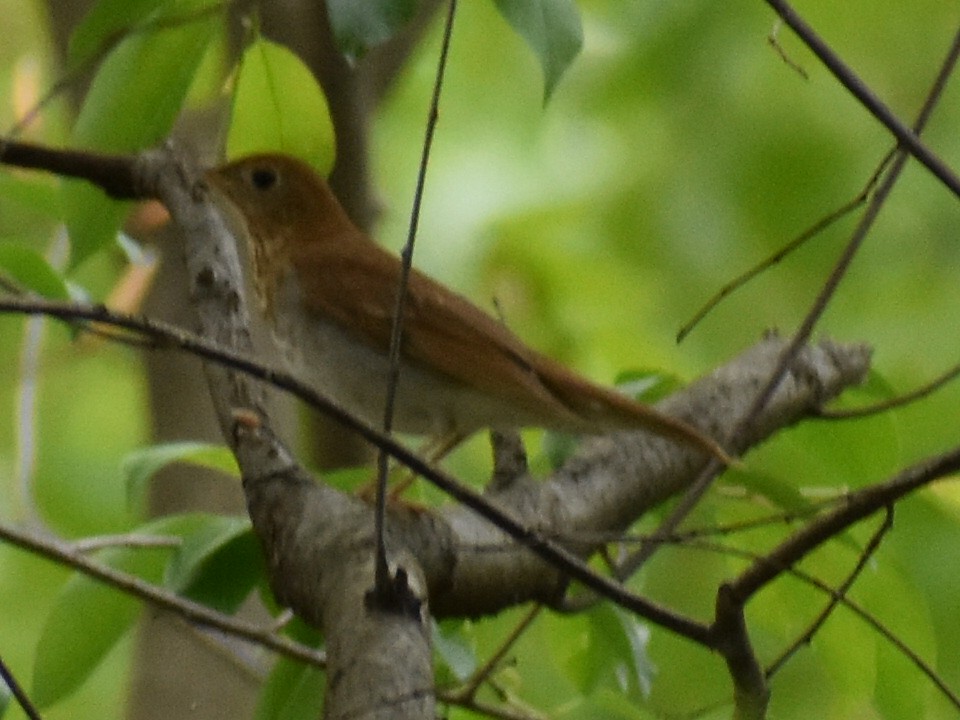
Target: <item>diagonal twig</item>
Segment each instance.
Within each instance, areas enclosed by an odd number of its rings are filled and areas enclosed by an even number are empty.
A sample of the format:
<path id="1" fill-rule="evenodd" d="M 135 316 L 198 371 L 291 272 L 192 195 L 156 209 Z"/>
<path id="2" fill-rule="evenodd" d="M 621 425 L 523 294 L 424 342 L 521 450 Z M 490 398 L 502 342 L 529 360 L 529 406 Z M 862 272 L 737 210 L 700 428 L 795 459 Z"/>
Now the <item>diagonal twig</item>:
<path id="1" fill-rule="evenodd" d="M 849 92 L 879 121 L 894 135 L 900 147 L 919 161 L 955 195 L 960 197 L 960 178 L 935 154 L 919 138 L 920 130 L 915 126 L 911 128 L 905 125 L 870 89 L 863 81 L 796 12 L 785 0 L 766 0 L 784 22 L 791 28 Z M 933 94 L 939 96 L 939 90 L 935 90 Z"/>
<path id="2" fill-rule="evenodd" d="M 253 624 L 228 616 L 148 582 L 134 575 L 120 571 L 90 558 L 71 544 L 26 533 L 4 524 L 0 524 L 0 539 L 15 546 L 71 568 L 157 607 L 170 612 L 192 623 L 220 631 L 266 647 L 276 652 L 318 667 L 324 667 L 325 657 L 323 653 Z"/>
<path id="3" fill-rule="evenodd" d="M 725 445 L 736 451 L 747 443 L 753 421 L 766 405 L 794 361 L 801 347 L 809 340 L 816 325 L 840 284 L 900 175 L 909 155 L 902 147 L 898 152 L 891 166 L 878 185 L 861 219 L 798 330 L 782 353 L 780 360 L 766 383 L 757 394 L 750 408 L 733 429 L 731 442 Z M 658 529 L 652 540 L 672 534 L 693 509 L 710 486 L 720 468 L 718 462 L 711 460 L 685 494 L 678 505 Z M 960 31 L 958 31 L 914 124 L 914 131 L 918 134 L 923 130 L 944 89 L 960 55 Z M 635 572 L 653 553 L 660 544 L 652 541 L 642 546 L 628 565 Z"/>

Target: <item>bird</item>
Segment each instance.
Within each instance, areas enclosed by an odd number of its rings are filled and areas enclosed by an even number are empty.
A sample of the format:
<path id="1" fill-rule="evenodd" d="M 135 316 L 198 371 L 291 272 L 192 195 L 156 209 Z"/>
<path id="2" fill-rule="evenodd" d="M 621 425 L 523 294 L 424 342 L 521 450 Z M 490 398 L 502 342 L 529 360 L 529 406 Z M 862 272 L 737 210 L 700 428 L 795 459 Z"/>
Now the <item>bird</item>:
<path id="1" fill-rule="evenodd" d="M 352 222 L 324 178 L 303 160 L 278 153 L 253 154 L 207 170 L 204 177 L 214 193 L 245 226 L 257 306 L 266 319 L 289 368 L 343 408 L 372 425 L 382 425 L 390 366 L 388 355 L 402 260 L 378 244 Z M 527 345 L 500 320 L 425 274 L 412 267 L 406 291 L 399 373 L 392 427 L 400 433 L 427 436 L 446 448 L 482 429 L 507 430 L 534 427 L 576 435 L 597 435 L 626 430 L 643 430 L 695 448 L 727 465 L 735 462 L 716 440 L 686 423 L 593 382 Z"/>

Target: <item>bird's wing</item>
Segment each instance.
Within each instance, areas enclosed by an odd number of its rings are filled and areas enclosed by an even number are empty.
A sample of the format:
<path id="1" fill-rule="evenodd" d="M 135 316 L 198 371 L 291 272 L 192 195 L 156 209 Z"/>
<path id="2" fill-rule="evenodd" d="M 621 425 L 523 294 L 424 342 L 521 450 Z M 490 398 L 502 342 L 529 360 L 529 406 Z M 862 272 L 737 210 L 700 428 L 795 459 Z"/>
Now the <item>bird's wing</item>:
<path id="1" fill-rule="evenodd" d="M 639 427 L 699 447 L 726 463 L 734 462 L 715 441 L 686 424 L 592 382 L 528 347 L 502 324 L 459 295 L 421 273 L 412 271 L 408 288 L 402 351 L 409 361 L 439 371 L 468 386 L 509 399 L 518 415 L 528 419 L 529 424 L 577 432 L 596 432 Z M 374 245 L 375 252 L 355 253 L 355 249 L 319 242 L 300 250 L 318 255 L 294 266 L 324 268 L 313 277 L 301 277 L 310 310 L 354 331 L 372 347 L 384 353 L 388 352 L 400 260 Z"/>
<path id="2" fill-rule="evenodd" d="M 404 315 L 403 355 L 411 362 L 438 370 L 452 379 L 492 394 L 509 397 L 516 405 L 534 417 L 569 417 L 571 426 L 579 424 L 572 409 L 545 385 L 535 366 L 544 361 L 557 365 L 531 350 L 501 323 L 465 299 L 414 269 L 410 276 Z M 374 245 L 376 252 L 357 253 L 348 244 L 316 243 L 300 249 L 317 256 L 294 266 L 323 268 L 313 276 L 299 278 L 310 301 L 310 310 L 356 332 L 364 341 L 380 352 L 388 352 L 399 275 L 400 259 Z"/>

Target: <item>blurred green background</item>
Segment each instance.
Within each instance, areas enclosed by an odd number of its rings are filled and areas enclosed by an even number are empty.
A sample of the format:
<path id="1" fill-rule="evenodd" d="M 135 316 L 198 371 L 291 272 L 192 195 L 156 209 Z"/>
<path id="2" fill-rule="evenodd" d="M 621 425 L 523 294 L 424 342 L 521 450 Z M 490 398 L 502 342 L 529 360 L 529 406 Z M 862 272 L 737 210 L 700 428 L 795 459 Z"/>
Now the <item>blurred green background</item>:
<path id="1" fill-rule="evenodd" d="M 768 327 L 790 333 L 803 317 L 856 220 L 850 216 L 727 299 L 678 347 L 677 330 L 722 285 L 859 192 L 893 141 L 786 30 L 779 31 L 779 43 L 808 79 L 786 65 L 766 40 L 778 23 L 763 3 L 653 2 L 582 2 L 585 47 L 545 107 L 538 62 L 488 2 L 461 2 L 425 194 L 415 263 L 489 309 L 495 297 L 507 323 L 532 344 L 606 384 L 630 368 L 656 368 L 690 380 L 753 344 Z M 31 524 L 34 511 L 54 530 L 70 537 L 123 531 L 140 520 L 127 501 L 119 465 L 126 453 L 150 441 L 140 357 L 129 348 L 76 342 L 58 325 L 0 315 L 0 521 Z M 897 392 L 908 391 L 956 363 L 960 320 L 960 204 L 919 166 L 911 162 L 817 332 L 844 341 L 868 341 L 874 348 L 874 370 Z M 544 617 L 518 647 L 516 664 L 501 680 L 508 691 L 555 717 L 645 717 L 692 712 L 730 696 L 726 673 L 717 658 L 654 630 L 648 642 L 654 683 L 642 710 L 624 700 L 614 677 L 585 681 L 582 670 L 597 638 L 593 619 Z M 956 489 L 948 482 L 901 504 L 894 533 L 852 593 L 958 687 L 960 532 Z M 814 423 L 786 432 L 746 458 L 750 470 L 815 497 L 882 479 L 907 463 L 957 444 L 960 390 L 955 384 L 895 415 L 835 425 Z M 842 610 L 774 681 L 771 717 L 955 717 L 915 669 L 864 625 Z M 939 1 L 853 0 L 841 4 L 821 1 L 798 4 L 798 10 L 903 119 L 914 118 L 960 22 L 959 4 Z M 439 39 L 435 23 L 372 126 L 375 185 L 383 208 L 378 239 L 397 248 L 405 235 Z M 36 639 L 67 571 L 0 546 L 0 656 L 28 680 Z M 18 97 L 48 88 L 59 79 L 39 2 L 0 0 L 5 27 L 0 49 L 0 128 L 12 127 Z M 662 553 L 641 579 L 644 592 L 708 618 L 715 585 L 742 564 L 715 554 L 679 550 Z M 55 180 L 6 170 L 0 176 L 0 238 L 48 248 L 56 226 L 43 204 L 56 205 Z M 762 657 L 769 661 L 805 626 L 824 598 L 788 580 L 761 594 L 748 617 Z M 121 717 L 130 653 L 120 646 L 77 696 L 45 713 L 47 718 Z M 953 167 L 960 167 L 960 89 L 954 80 L 940 103 L 924 139 Z M 730 482 L 701 508 L 693 524 L 725 522 L 755 514 L 765 503 Z M 101 253 L 85 263 L 72 278 L 99 301 L 119 274 L 120 253 Z M 854 547 L 834 543 L 811 560 L 808 569 L 836 583 L 856 560 Z M 30 137 L 61 146 L 66 126 L 62 103 L 54 103 Z M 480 649 L 491 648 L 510 623 L 506 617 L 464 630 Z M 482 478 L 482 443 L 454 465 L 458 471 Z M 738 538 L 739 545 L 760 550 L 777 537 L 769 530 Z M 24 376 L 24 353 L 33 346 L 40 355 L 37 378 Z M 861 544 L 868 535 L 858 528 L 848 539 Z M 28 405 L 35 379 L 36 407 Z"/>

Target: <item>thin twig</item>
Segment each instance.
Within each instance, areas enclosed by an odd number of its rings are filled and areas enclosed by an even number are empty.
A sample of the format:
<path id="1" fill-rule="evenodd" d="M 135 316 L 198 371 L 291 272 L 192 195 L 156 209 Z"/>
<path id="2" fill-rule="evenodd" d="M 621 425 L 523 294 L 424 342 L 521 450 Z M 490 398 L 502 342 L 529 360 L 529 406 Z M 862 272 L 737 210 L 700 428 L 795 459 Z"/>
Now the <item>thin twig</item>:
<path id="1" fill-rule="evenodd" d="M 790 573 L 795 576 L 829 595 L 837 597 L 839 602 L 845 607 L 870 626 L 883 638 L 892 645 L 906 658 L 919 669 L 921 673 L 929 679 L 956 710 L 960 710 L 960 695 L 950 688 L 932 666 L 874 616 L 856 602 L 845 595 L 839 595 L 825 583 L 802 571 L 793 568 Z"/>
<path id="2" fill-rule="evenodd" d="M 902 149 L 914 157 L 937 177 L 955 196 L 960 197 L 960 180 L 942 160 L 921 142 L 919 129 L 907 127 L 869 88 L 857 75 L 797 13 L 785 0 L 765 0 L 788 26 L 792 29 L 838 80 L 877 120 L 893 134 Z M 939 89 L 932 94 L 939 96 Z"/>
<path id="3" fill-rule="evenodd" d="M 439 102 L 452 34 L 453 23 L 456 12 L 456 0 L 450 0 L 426 126 L 407 238 L 401 254 L 401 269 L 391 330 L 389 354 L 390 372 L 387 385 L 383 425 L 383 432 L 389 435 L 392 428 L 395 402 L 401 367 L 400 355 L 407 291 L 430 152 L 439 115 Z M 387 560 L 387 552 L 384 538 L 389 458 L 388 454 L 381 448 L 378 455 L 378 473 L 375 518 L 376 555 L 375 560 L 375 589 L 379 598 L 387 598 L 390 594 L 391 580 Z"/>
<path id="4" fill-rule="evenodd" d="M 775 51 L 784 63 L 804 80 L 809 80 L 809 75 L 806 70 L 790 57 L 781 44 L 779 38 L 779 33 L 782 23 L 778 21 L 773 28 L 767 38 L 768 43 Z"/>
<path id="5" fill-rule="evenodd" d="M 150 535 L 134 533 L 86 537 L 71 543 L 72 550 L 78 553 L 87 554 L 107 548 L 170 548 L 182 545 L 182 539 L 176 536 L 160 535 Z"/>
<path id="6" fill-rule="evenodd" d="M 835 599 L 843 606 L 866 623 L 910 661 L 942 692 L 944 696 L 955 708 L 960 709 L 960 696 L 948 687 L 936 671 L 911 648 L 873 615 L 848 596 L 839 592 L 818 578 L 796 567 L 784 568 L 784 572 Z M 698 540 L 692 540 L 684 543 L 686 548 L 706 551 L 746 559 L 755 563 L 762 561 L 763 557 L 757 553 L 726 545 Z"/>
<path id="7" fill-rule="evenodd" d="M 496 720 L 551 720 L 548 716 L 529 708 L 513 708 L 482 701 L 476 698 L 472 698 L 462 701 L 449 697 L 445 691 L 439 690 L 436 697 L 442 702 L 457 706 L 473 712 L 479 717 L 492 718 Z M 504 702 L 510 702 L 505 697 Z"/>
<path id="8" fill-rule="evenodd" d="M 909 155 L 901 148 L 874 193 L 861 219 L 798 330 L 781 354 L 777 365 L 766 383 L 757 394 L 749 409 L 735 426 L 730 441 L 724 445 L 736 451 L 747 443 L 752 423 L 769 401 L 802 347 L 809 339 L 816 325 L 840 284 L 899 177 Z M 654 537 L 671 535 L 693 509 L 710 486 L 720 467 L 720 463 L 712 458 L 658 530 Z M 914 125 L 915 133 L 921 133 L 940 98 L 960 54 L 960 31 L 958 31 Z M 632 562 L 634 570 L 638 569 L 658 547 L 652 543 L 641 548 Z M 784 5 L 778 0 L 767 0 L 778 5 Z M 839 63 L 831 51 L 829 56 Z M 909 132 L 910 137 L 915 139 L 914 134 Z"/>
<path id="9" fill-rule="evenodd" d="M 783 352 L 779 363 L 769 380 L 757 395 L 752 407 L 738 425 L 733 436 L 741 439 L 746 435 L 753 420 L 766 405 L 802 346 L 809 340 L 813 330 L 839 286 L 899 177 L 909 156 L 902 148 L 897 153 L 889 169 L 879 183 L 861 219 L 822 288 L 793 338 Z M 946 81 L 955 68 L 960 52 L 960 31 L 958 31 L 914 125 L 917 135 L 923 131 L 946 85 Z"/>
<path id="10" fill-rule="evenodd" d="M 45 325 L 43 318 L 35 317 L 25 322 L 19 361 L 19 369 L 16 393 L 16 437 L 15 441 L 16 455 L 15 467 L 16 483 L 20 488 L 27 518 L 37 528 L 45 525 L 37 506 L 34 486 L 36 477 L 39 415 L 38 406 L 38 390 Z M 61 228 L 54 236 L 47 250 L 47 261 L 55 271 L 62 271 L 69 254 L 69 243 L 65 229 Z"/>
<path id="11" fill-rule="evenodd" d="M 739 576 L 730 584 L 734 591 L 745 600 L 778 577 L 785 569 L 794 565 L 818 546 L 874 513 L 893 504 L 915 490 L 944 476 L 960 470 L 960 447 L 915 464 L 905 469 L 889 480 L 848 494 L 840 506 L 816 519 L 800 530 Z"/>
<path id="12" fill-rule="evenodd" d="M 2 658 L 0 658 L 0 678 L 6 685 L 16 699 L 21 708 L 30 720 L 41 720 L 41 715 L 32 702 Z"/>
<path id="13" fill-rule="evenodd" d="M 887 506 L 887 511 L 882 522 L 860 555 L 853 569 L 840 585 L 832 594 L 827 604 L 810 625 L 774 662 L 769 665 L 765 671 L 767 679 L 771 678 L 800 648 L 810 642 L 832 613 L 837 606 L 846 596 L 856 579 L 866 566 L 867 562 L 879 548 L 882 539 L 893 526 L 893 506 Z"/>
<path id="14" fill-rule="evenodd" d="M 819 409 L 817 415 L 822 418 L 836 420 L 842 420 L 860 418 L 880 413 L 905 406 L 927 397 L 960 375 L 960 364 L 957 364 L 930 382 L 910 392 L 885 401 L 862 407 L 845 409 Z"/>
<path id="15" fill-rule="evenodd" d="M 114 199 L 143 199 L 150 196 L 138 185 L 139 177 L 136 159 L 128 155 L 116 155 L 91 151 L 58 149 L 32 143 L 18 142 L 0 138 L 0 162 L 28 169 L 42 169 L 59 175 L 86 180 L 96 185 Z"/>
<path id="16" fill-rule="evenodd" d="M 0 524 L 0 539 L 30 552 L 74 569 L 195 624 L 205 626 L 257 644 L 289 657 L 321 668 L 325 666 L 325 654 L 255 625 L 223 614 L 164 589 L 153 585 L 134 575 L 122 572 L 89 558 L 69 544 L 50 538 L 43 538 L 23 532 L 5 524 Z"/>
<path id="17" fill-rule="evenodd" d="M 470 679 L 463 686 L 452 691 L 447 696 L 450 702 L 465 703 L 473 700 L 479 687 L 487 680 L 500 664 L 507 653 L 541 613 L 544 605 L 535 604 L 524 616 L 502 642 L 496 652 L 479 668 L 475 671 Z"/>
<path id="18" fill-rule="evenodd" d="M 815 222 L 769 256 L 728 282 L 707 301 L 678 332 L 676 342 L 681 343 L 700 322 L 718 305 L 727 297 L 763 272 L 781 262 L 808 241 L 821 233 L 867 201 L 884 170 L 892 158 L 895 151 L 891 151 L 881 162 L 861 191 L 853 198 Z"/>

